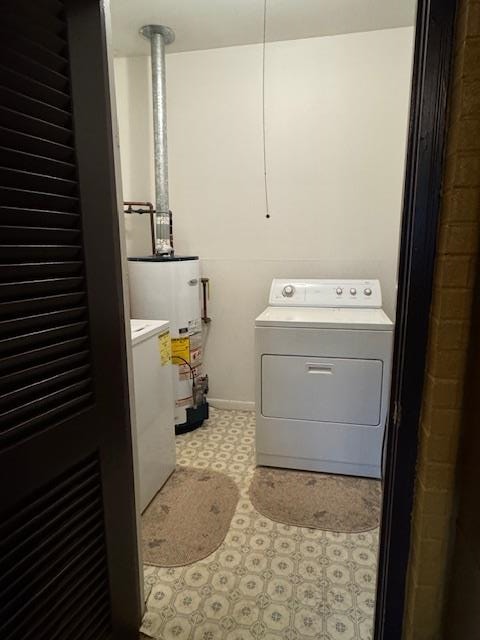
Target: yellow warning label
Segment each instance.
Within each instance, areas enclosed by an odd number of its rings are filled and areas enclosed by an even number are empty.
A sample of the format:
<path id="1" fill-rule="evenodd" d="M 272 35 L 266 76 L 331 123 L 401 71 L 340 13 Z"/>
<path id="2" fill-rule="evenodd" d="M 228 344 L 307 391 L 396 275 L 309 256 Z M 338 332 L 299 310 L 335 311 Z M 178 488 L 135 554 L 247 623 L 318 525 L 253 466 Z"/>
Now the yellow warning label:
<path id="1" fill-rule="evenodd" d="M 174 365 L 175 364 L 180 365 L 185 364 L 185 361 L 190 362 L 190 340 L 188 336 L 184 338 L 175 338 L 171 340 L 172 361 Z"/>
<path id="2" fill-rule="evenodd" d="M 161 364 L 163 367 L 171 363 L 171 346 L 170 333 L 168 331 L 158 336 L 158 345 L 160 354 Z"/>

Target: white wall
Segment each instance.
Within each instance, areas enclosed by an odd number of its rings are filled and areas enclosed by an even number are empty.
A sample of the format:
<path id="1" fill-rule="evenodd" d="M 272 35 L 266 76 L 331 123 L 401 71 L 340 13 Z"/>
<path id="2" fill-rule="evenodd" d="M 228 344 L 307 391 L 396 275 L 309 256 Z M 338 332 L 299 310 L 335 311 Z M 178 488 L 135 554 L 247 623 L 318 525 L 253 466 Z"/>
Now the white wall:
<path id="1" fill-rule="evenodd" d="M 168 119 L 170 171 L 170 201 L 174 216 L 176 252 L 201 255 L 203 274 L 211 278 L 210 314 L 213 318 L 207 345 L 206 362 L 211 381 L 211 397 L 242 402 L 253 402 L 253 320 L 265 306 L 272 277 L 342 277 L 381 278 L 386 313 L 394 314 L 398 242 L 409 98 L 413 28 L 395 29 L 274 43 L 267 46 L 266 71 L 266 117 L 268 178 L 271 219 L 265 218 L 261 105 L 262 46 L 253 45 L 167 55 Z M 149 61 L 146 57 L 116 60 L 121 145 L 125 199 L 153 198 L 153 177 Z M 130 255 L 149 252 L 148 220 L 128 220 L 127 241 Z"/>
<path id="2" fill-rule="evenodd" d="M 153 144 L 152 109 L 150 97 L 151 83 L 149 59 L 140 57 L 132 58 L 116 58 L 114 62 L 120 147 L 123 195 L 125 201 L 155 201 L 154 188 Z M 128 256 L 151 254 L 150 228 L 148 216 L 126 215 L 125 220 L 125 231 Z"/>

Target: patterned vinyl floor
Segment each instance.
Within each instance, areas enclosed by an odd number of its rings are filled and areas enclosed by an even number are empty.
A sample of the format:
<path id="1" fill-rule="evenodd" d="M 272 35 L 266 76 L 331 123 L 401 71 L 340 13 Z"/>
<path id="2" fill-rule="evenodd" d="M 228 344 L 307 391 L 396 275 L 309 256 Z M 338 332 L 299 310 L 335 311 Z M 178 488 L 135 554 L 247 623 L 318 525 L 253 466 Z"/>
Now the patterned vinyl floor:
<path id="1" fill-rule="evenodd" d="M 241 496 L 226 539 L 218 550 L 205 559 L 185 567 L 167 569 L 144 565 L 146 606 L 142 632 L 151 637 L 166 640 L 370 640 L 372 635 L 375 594 L 378 530 L 359 534 L 342 534 L 285 525 L 271 521 L 254 510 L 248 497 L 248 489 L 254 469 L 254 442 L 255 416 L 249 412 L 211 410 L 211 419 L 200 429 L 177 438 L 177 462 L 181 465 L 212 469 L 225 472 L 239 484 Z"/>

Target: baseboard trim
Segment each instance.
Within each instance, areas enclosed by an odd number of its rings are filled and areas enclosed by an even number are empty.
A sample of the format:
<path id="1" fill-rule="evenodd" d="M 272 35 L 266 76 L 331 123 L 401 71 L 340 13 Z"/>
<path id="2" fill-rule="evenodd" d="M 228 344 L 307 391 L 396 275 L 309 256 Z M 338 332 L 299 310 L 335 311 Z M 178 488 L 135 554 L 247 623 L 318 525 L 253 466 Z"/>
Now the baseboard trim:
<path id="1" fill-rule="evenodd" d="M 250 411 L 255 411 L 255 403 L 252 401 L 238 401 L 234 400 L 220 399 L 208 397 L 208 401 L 211 407 L 218 409 L 225 410 Z"/>

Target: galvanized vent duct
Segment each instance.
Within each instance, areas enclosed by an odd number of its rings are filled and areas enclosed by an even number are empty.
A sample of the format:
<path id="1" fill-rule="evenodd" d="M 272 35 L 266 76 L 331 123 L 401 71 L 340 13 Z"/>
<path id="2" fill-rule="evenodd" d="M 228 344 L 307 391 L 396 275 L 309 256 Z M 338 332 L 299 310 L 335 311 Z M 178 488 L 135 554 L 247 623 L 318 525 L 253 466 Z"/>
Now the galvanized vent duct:
<path id="1" fill-rule="evenodd" d="M 165 46 L 175 40 L 175 34 L 170 28 L 162 25 L 148 25 L 141 28 L 140 33 L 146 38 L 150 40 L 151 52 L 153 108 L 154 142 L 155 190 L 155 203 L 156 207 L 155 222 L 155 254 L 172 254 L 172 249 L 170 238 L 170 215 L 168 185 L 168 160 L 167 137 L 166 98 L 166 79 Z"/>

